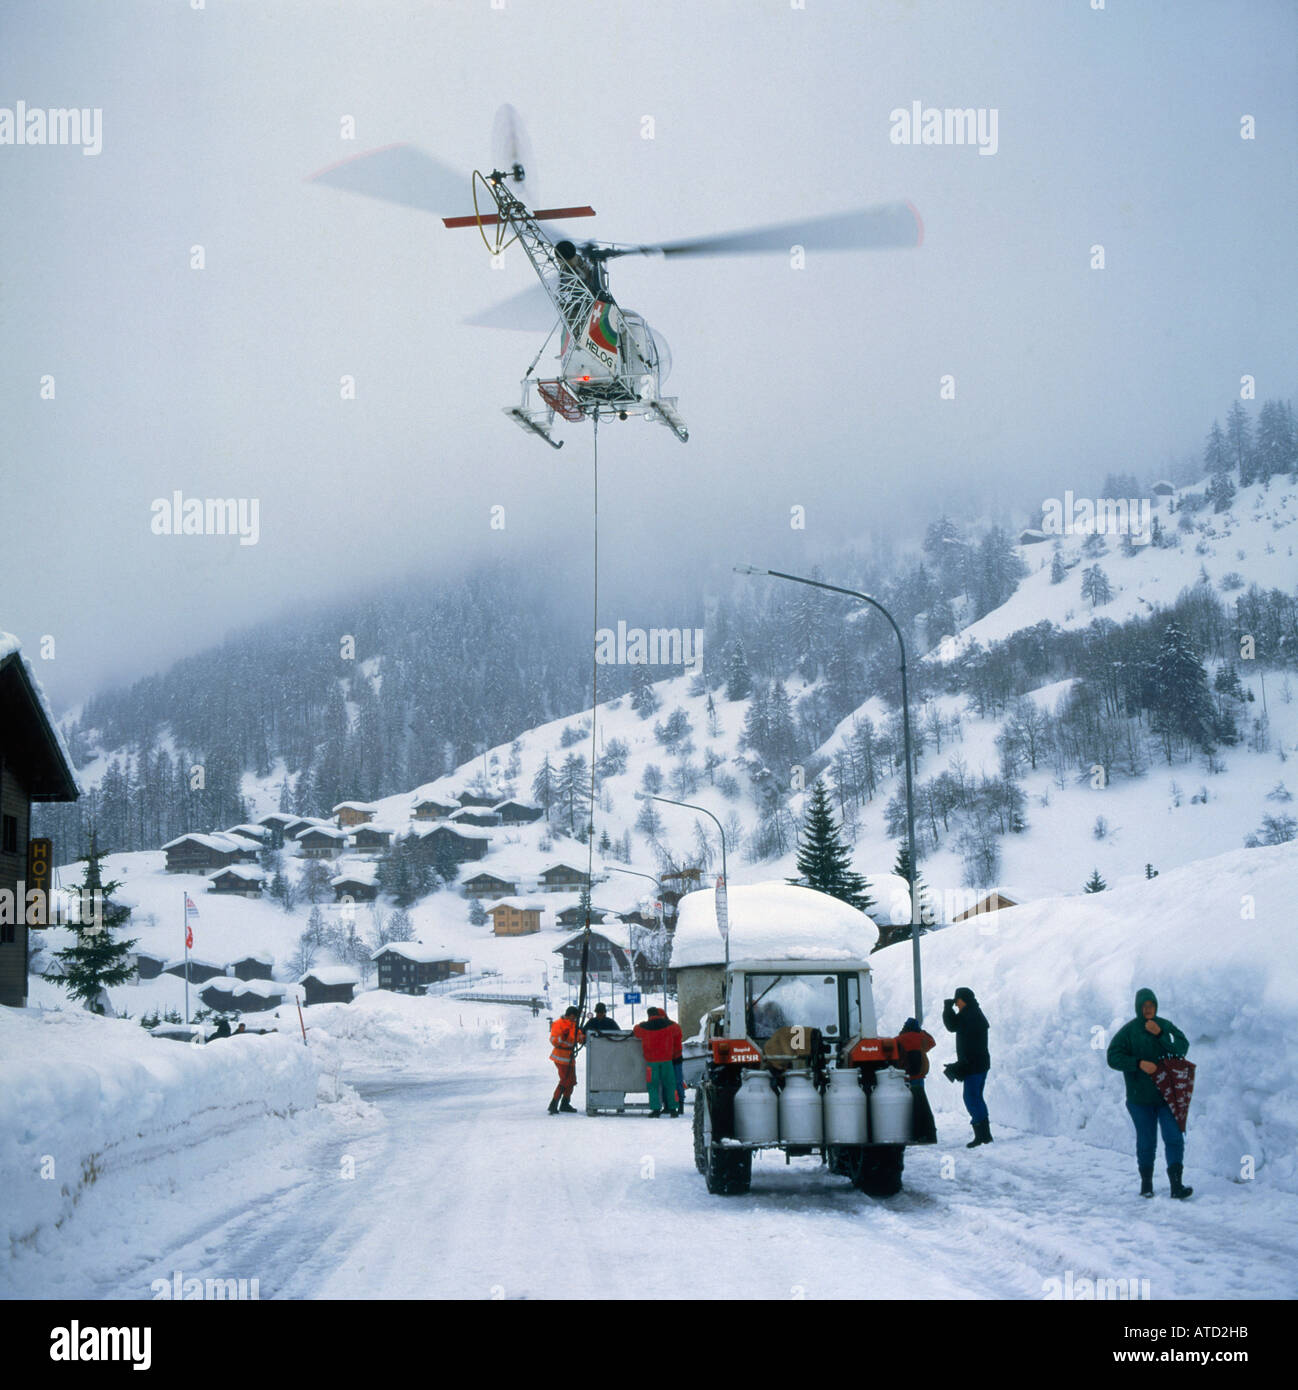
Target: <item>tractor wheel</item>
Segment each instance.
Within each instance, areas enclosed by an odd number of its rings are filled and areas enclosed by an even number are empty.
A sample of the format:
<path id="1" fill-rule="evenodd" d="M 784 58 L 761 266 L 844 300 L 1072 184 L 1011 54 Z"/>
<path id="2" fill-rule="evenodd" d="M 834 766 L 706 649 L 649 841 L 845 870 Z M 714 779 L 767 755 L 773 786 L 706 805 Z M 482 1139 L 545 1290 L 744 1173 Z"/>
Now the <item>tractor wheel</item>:
<path id="1" fill-rule="evenodd" d="M 827 1161 L 828 1169 L 831 1175 L 850 1178 L 852 1174 L 850 1155 L 852 1151 L 850 1147 L 834 1145 L 827 1148 Z"/>
<path id="2" fill-rule="evenodd" d="M 749 1191 L 751 1180 L 752 1151 L 748 1150 L 731 1150 L 720 1147 L 714 1140 L 711 1121 L 710 1091 L 702 1086 L 696 1089 L 694 1130 L 696 1164 L 704 1177 L 708 1192 L 714 1195 L 743 1195 Z"/>
<path id="3" fill-rule="evenodd" d="M 875 1197 L 886 1197 L 896 1195 L 902 1190 L 902 1175 L 904 1164 L 904 1146 L 897 1145 L 851 1149 L 851 1177 L 854 1186 L 867 1195 Z"/>

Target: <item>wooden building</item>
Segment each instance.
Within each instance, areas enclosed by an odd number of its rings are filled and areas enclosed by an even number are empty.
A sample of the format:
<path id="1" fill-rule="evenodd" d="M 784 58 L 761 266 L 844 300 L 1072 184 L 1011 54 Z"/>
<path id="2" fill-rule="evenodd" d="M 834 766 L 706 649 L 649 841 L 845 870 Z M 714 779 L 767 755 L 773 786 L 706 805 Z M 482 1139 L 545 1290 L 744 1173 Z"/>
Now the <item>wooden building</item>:
<path id="1" fill-rule="evenodd" d="M 480 807 L 464 807 L 452 813 L 449 819 L 453 823 L 471 825 L 485 828 L 498 827 L 501 823 L 501 817 L 493 809 Z"/>
<path id="2" fill-rule="evenodd" d="M 499 815 L 502 824 L 516 824 L 529 823 L 539 820 L 543 815 L 543 808 L 537 804 L 511 800 L 506 800 L 496 804 L 492 809 Z"/>
<path id="3" fill-rule="evenodd" d="M 246 955 L 230 964 L 234 977 L 239 980 L 246 981 L 257 979 L 270 980 L 272 976 L 273 959 L 269 954 L 257 952 Z"/>
<path id="4" fill-rule="evenodd" d="M 314 818 L 302 817 L 292 817 L 282 828 L 282 834 L 285 841 L 293 840 L 305 830 L 318 826 L 322 823 Z"/>
<path id="5" fill-rule="evenodd" d="M 259 818 L 256 823 L 283 836 L 287 826 L 301 819 L 291 813 L 281 812 L 273 812 Z"/>
<path id="6" fill-rule="evenodd" d="M 345 1003 L 352 1002 L 355 989 L 359 983 L 358 977 L 347 966 L 322 966 L 302 976 L 298 983 L 304 988 L 303 1003 L 307 1006 L 320 1003 L 338 1002 Z"/>
<path id="7" fill-rule="evenodd" d="M 497 936 L 512 936 L 532 934 L 540 931 L 540 918 L 543 905 L 530 899 L 505 899 L 486 909 L 493 921 L 493 934 Z"/>
<path id="8" fill-rule="evenodd" d="M 370 804 L 351 801 L 346 801 L 333 807 L 332 813 L 336 818 L 339 829 L 349 829 L 364 824 L 372 820 L 375 814 L 375 808 Z"/>
<path id="9" fill-rule="evenodd" d="M 556 925 L 563 927 L 570 927 L 581 926 L 584 930 L 585 920 L 585 913 L 579 903 L 567 906 L 556 914 Z M 613 914 L 608 910 L 592 906 L 590 912 L 590 919 L 592 923 L 599 924 Z"/>
<path id="10" fill-rule="evenodd" d="M 148 951 L 138 950 L 134 953 L 136 960 L 136 976 L 139 981 L 145 981 L 155 979 L 162 973 L 166 960 L 165 956 Z"/>
<path id="11" fill-rule="evenodd" d="M 260 898 L 264 884 L 264 873 L 254 866 L 234 864 L 217 871 L 209 876 L 208 892 L 229 895 L 233 894 L 247 898 Z"/>
<path id="12" fill-rule="evenodd" d="M 256 862 L 258 848 L 249 840 L 219 832 L 204 833 L 191 832 L 176 838 L 161 847 L 166 855 L 166 872 L 208 875 L 219 869 L 235 864 Z"/>
<path id="13" fill-rule="evenodd" d="M 430 797 L 420 797 L 415 799 L 412 809 L 412 815 L 414 819 L 422 821 L 432 821 L 448 817 L 459 807 L 459 803 L 454 801 L 448 801 Z"/>
<path id="14" fill-rule="evenodd" d="M 653 987 L 659 985 L 662 972 L 642 955 L 632 950 L 629 927 L 612 924 L 598 931 L 591 930 L 588 965 L 588 972 L 623 984 L 638 979 Z M 565 984 L 580 981 L 583 930 L 574 933 L 553 950 L 562 957 Z"/>
<path id="15" fill-rule="evenodd" d="M 482 858 L 488 851 L 490 838 L 484 831 L 469 827 L 457 827 L 444 823 L 419 833 L 419 845 L 430 861 L 465 862 Z"/>
<path id="16" fill-rule="evenodd" d="M 233 993 L 233 1003 L 236 1010 L 250 1013 L 266 1011 L 277 1007 L 284 1002 L 288 989 L 286 985 L 267 980 L 258 979 L 245 982 L 238 982 Z"/>
<path id="17" fill-rule="evenodd" d="M 203 983 L 217 976 L 225 976 L 225 969 L 224 965 L 211 960 L 191 955 L 188 962 L 190 984 Z M 184 980 L 186 973 L 186 962 L 183 956 L 167 963 L 163 972 Z"/>
<path id="18" fill-rule="evenodd" d="M 539 875 L 538 892 L 559 892 L 578 891 L 586 884 L 586 875 L 584 871 L 563 863 L 557 863 L 547 868 Z"/>
<path id="19" fill-rule="evenodd" d="M 418 942 L 390 942 L 377 949 L 371 956 L 377 967 L 378 988 L 410 994 L 422 993 L 427 985 L 465 973 L 467 961 L 452 957 L 441 947 L 426 946 Z"/>
<path id="20" fill-rule="evenodd" d="M 456 793 L 456 798 L 461 807 L 477 807 L 490 808 L 499 803 L 501 799 L 498 791 L 483 793 L 463 790 Z"/>
<path id="21" fill-rule="evenodd" d="M 296 838 L 300 857 L 308 859 L 329 859 L 338 857 L 344 850 L 347 837 L 345 831 L 323 826 L 312 826 L 299 834 Z"/>
<path id="22" fill-rule="evenodd" d="M 235 990 L 240 987 L 241 982 L 228 976 L 222 975 L 207 980 L 198 991 L 198 998 L 203 1007 L 218 1012 L 236 1012 L 235 997 Z"/>
<path id="23" fill-rule="evenodd" d="M 390 847 L 393 831 L 368 824 L 357 827 L 351 836 L 352 847 L 358 852 L 367 853 L 382 853 Z"/>
<path id="24" fill-rule="evenodd" d="M 989 894 L 981 899 L 971 907 L 952 918 L 953 923 L 963 921 L 976 916 L 991 913 L 1018 905 L 1017 901 L 1010 898 L 998 890 L 994 890 Z"/>
<path id="25" fill-rule="evenodd" d="M 462 882 L 460 886 L 464 896 L 470 898 L 502 898 L 516 895 L 519 890 L 516 882 L 503 879 L 484 871 Z"/>
<path id="26" fill-rule="evenodd" d="M 330 879 L 330 885 L 335 891 L 335 903 L 347 900 L 354 902 L 371 902 L 376 900 L 378 895 L 378 885 L 374 880 L 368 877 L 355 874 L 342 874 Z"/>
<path id="27" fill-rule="evenodd" d="M 0 891 L 14 904 L 20 880 L 28 889 L 27 855 L 31 829 L 31 803 L 43 801 L 69 802 L 77 799 L 79 790 L 71 764 L 41 691 L 23 659 L 16 639 L 0 632 Z M 5 912 L 8 922 L 0 922 L 0 1004 L 23 1007 L 27 1001 L 28 927 L 11 920 L 17 913 Z"/>

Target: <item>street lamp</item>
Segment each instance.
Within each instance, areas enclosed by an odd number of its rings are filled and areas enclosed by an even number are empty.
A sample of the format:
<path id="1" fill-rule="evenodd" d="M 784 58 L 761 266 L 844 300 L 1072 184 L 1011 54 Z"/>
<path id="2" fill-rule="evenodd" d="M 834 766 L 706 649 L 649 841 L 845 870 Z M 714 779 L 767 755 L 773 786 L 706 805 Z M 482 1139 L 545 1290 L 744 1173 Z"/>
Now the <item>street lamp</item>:
<path id="1" fill-rule="evenodd" d="M 922 993 L 919 930 L 921 915 L 919 910 L 917 887 L 918 876 L 915 840 L 915 826 L 910 723 L 905 646 L 901 631 L 890 613 L 878 600 L 868 594 L 806 578 L 749 565 L 735 565 L 735 572 L 748 575 L 764 575 L 798 583 L 854 598 L 869 604 L 882 613 L 892 628 L 899 644 L 903 725 L 907 822 L 907 838 L 910 874 L 910 913 L 915 1017 L 922 1020 Z"/>
<path id="2" fill-rule="evenodd" d="M 642 801 L 656 801 L 698 811 L 712 819 L 717 826 L 720 837 L 722 857 L 722 885 L 728 889 L 726 844 L 724 829 L 716 816 L 704 807 L 637 791 L 633 793 L 634 799 Z M 728 972 L 729 962 L 729 935 L 728 928 L 722 932 L 725 949 L 725 963 Z"/>
<path id="3" fill-rule="evenodd" d="M 641 872 L 606 864 L 606 870 L 627 874 L 647 879 L 655 884 L 657 892 L 657 909 L 656 913 L 659 932 L 663 934 L 664 928 L 661 880 L 655 876 Z M 668 1003 L 667 990 L 667 961 L 664 955 L 662 966 L 662 989 L 665 1009 Z M 667 944 L 660 937 L 660 946 Z M 632 964 L 634 970 L 634 958 Z"/>

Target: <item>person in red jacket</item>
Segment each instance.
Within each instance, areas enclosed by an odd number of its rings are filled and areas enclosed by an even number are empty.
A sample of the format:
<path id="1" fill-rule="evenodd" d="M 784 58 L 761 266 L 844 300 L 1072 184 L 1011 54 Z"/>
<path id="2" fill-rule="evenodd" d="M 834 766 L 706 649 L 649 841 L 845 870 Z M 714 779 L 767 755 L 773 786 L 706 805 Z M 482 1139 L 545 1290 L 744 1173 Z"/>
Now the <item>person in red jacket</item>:
<path id="1" fill-rule="evenodd" d="M 567 1009 L 562 1017 L 553 1022 L 550 1032 L 550 1039 L 552 1046 L 551 1059 L 558 1069 L 559 1079 L 548 1108 L 549 1113 L 577 1113 L 570 1100 L 576 1081 L 575 1048 L 585 1041 L 585 1036 L 578 1026 L 579 1010 L 574 1006 Z"/>
<path id="2" fill-rule="evenodd" d="M 676 1101 L 676 1081 L 673 1059 L 681 1052 L 683 1040 L 681 1029 L 659 1007 L 650 1006 L 646 1021 L 635 1026 L 634 1033 L 640 1040 L 645 1058 L 651 1116 L 658 1118 L 666 1107 L 669 1116 L 676 1117 L 681 1113 Z"/>

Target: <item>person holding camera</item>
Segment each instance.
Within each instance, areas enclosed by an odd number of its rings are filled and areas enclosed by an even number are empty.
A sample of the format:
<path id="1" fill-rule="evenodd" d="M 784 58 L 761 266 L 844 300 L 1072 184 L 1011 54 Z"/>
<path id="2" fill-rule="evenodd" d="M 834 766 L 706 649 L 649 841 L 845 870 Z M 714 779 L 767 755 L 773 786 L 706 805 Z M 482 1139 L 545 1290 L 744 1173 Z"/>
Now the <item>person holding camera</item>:
<path id="1" fill-rule="evenodd" d="M 957 1060 L 944 1066 L 944 1073 L 950 1081 L 960 1080 L 963 1084 L 963 1100 L 971 1119 L 975 1138 L 965 1146 L 971 1148 L 993 1142 L 988 1111 L 982 1095 L 990 1063 L 987 1037 L 989 1025 L 971 988 L 961 987 L 955 990 L 953 997 L 944 1000 L 943 1021 L 945 1028 L 956 1035 Z"/>

